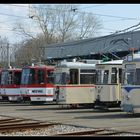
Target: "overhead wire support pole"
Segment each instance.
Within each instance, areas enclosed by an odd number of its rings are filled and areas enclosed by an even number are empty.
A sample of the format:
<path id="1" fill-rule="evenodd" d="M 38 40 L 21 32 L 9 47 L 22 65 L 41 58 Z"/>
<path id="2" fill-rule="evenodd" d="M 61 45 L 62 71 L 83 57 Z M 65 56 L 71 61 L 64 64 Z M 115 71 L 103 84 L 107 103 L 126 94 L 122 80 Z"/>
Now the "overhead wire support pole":
<path id="1" fill-rule="evenodd" d="M 8 67 L 8 68 L 12 67 L 10 65 L 10 50 L 9 43 L 7 43 L 7 55 Z"/>

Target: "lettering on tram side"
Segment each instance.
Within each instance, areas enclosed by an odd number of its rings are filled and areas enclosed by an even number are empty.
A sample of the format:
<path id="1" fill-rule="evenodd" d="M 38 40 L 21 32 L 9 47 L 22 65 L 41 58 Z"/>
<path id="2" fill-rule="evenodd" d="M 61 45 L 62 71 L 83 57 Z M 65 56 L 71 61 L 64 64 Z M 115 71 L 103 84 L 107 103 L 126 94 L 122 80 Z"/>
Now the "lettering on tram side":
<path id="1" fill-rule="evenodd" d="M 32 90 L 32 93 L 43 93 L 43 90 Z"/>

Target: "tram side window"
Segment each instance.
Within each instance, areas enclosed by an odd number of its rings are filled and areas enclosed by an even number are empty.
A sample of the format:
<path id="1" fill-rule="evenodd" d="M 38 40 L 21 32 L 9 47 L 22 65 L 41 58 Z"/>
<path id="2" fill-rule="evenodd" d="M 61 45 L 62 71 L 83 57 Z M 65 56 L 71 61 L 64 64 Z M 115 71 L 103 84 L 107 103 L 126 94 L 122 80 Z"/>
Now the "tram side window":
<path id="1" fill-rule="evenodd" d="M 140 69 L 136 69 L 136 73 L 135 78 L 136 78 L 135 85 L 140 85 Z"/>
<path id="2" fill-rule="evenodd" d="M 48 83 L 52 84 L 53 82 L 54 84 L 53 80 L 54 82 L 53 78 L 54 80 L 53 75 L 53 71 L 48 71 L 48 75 L 47 79 Z"/>
<path id="3" fill-rule="evenodd" d="M 122 83 L 122 69 L 119 69 L 119 83 Z"/>
<path id="4" fill-rule="evenodd" d="M 109 71 L 110 70 L 105 70 L 104 73 L 103 84 L 108 84 Z"/>
<path id="5" fill-rule="evenodd" d="M 35 70 L 33 69 L 31 69 L 29 76 L 29 84 L 35 84 L 35 80 L 36 82 L 35 77 Z"/>
<path id="6" fill-rule="evenodd" d="M 45 83 L 44 79 L 45 75 L 45 71 L 43 70 L 38 70 L 37 76 L 38 78 L 38 84 L 44 84 Z"/>
<path id="7" fill-rule="evenodd" d="M 21 79 L 21 84 L 25 85 L 30 83 L 29 82 L 30 69 L 24 69 L 22 70 Z"/>
<path id="8" fill-rule="evenodd" d="M 70 72 L 70 84 L 79 84 L 78 81 L 78 69 L 71 69 Z"/>
<path id="9" fill-rule="evenodd" d="M 21 79 L 21 72 L 15 72 L 14 77 L 14 84 L 19 85 L 20 85 Z"/>
<path id="10" fill-rule="evenodd" d="M 93 74 L 80 74 L 80 84 L 93 84 L 94 83 L 93 80 Z"/>
<path id="11" fill-rule="evenodd" d="M 96 74 L 95 70 L 81 70 L 80 73 L 81 71 L 80 76 L 80 84 L 95 84 L 96 80 Z"/>
<path id="12" fill-rule="evenodd" d="M 97 74 L 96 78 L 97 76 L 96 80 L 96 84 L 102 84 L 103 82 L 103 78 L 102 80 L 103 75 L 102 77 L 102 71 L 101 70 L 97 70 Z"/>
<path id="13" fill-rule="evenodd" d="M 112 68 L 111 79 L 111 83 L 113 84 L 117 83 L 117 68 Z"/>
<path id="14" fill-rule="evenodd" d="M 8 72 L 6 71 L 4 72 L 2 72 L 1 77 L 1 85 L 8 85 Z"/>
<path id="15" fill-rule="evenodd" d="M 13 84 L 13 79 L 12 72 L 9 72 L 8 77 L 8 85 Z"/>

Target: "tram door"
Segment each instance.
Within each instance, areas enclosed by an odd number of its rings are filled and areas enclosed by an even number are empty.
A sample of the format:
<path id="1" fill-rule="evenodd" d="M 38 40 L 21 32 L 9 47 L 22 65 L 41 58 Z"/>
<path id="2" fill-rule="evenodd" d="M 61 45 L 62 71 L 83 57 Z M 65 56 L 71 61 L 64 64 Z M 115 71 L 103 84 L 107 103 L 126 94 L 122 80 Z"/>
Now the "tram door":
<path id="1" fill-rule="evenodd" d="M 121 102 L 122 99 L 122 93 L 121 89 L 122 81 L 122 68 L 119 68 L 119 74 L 118 72 L 119 76 L 118 74 L 118 80 L 119 92 L 119 98 Z"/>
<path id="2" fill-rule="evenodd" d="M 0 73 L 0 100 L 2 100 L 1 91 L 1 70 Z"/>
<path id="3" fill-rule="evenodd" d="M 4 99 L 8 100 L 6 96 L 6 93 L 5 88 L 8 84 L 8 78 L 9 80 L 8 75 L 8 71 L 2 71 L 1 76 L 1 95 L 3 100 L 6 100 Z"/>
<path id="4" fill-rule="evenodd" d="M 79 74 L 78 69 L 70 69 L 69 72 L 68 76 L 67 74 L 62 72 L 61 76 L 60 80 L 61 78 L 61 86 L 58 86 L 56 89 L 56 95 L 57 93 L 56 97 L 57 101 L 62 102 L 66 102 L 64 103 L 71 102 L 72 98 L 74 98 L 73 95 L 74 90 L 72 90 L 76 88 L 69 86 L 71 85 L 75 85 L 79 84 L 79 78 L 78 80 L 79 75 L 78 77 Z"/>
<path id="5" fill-rule="evenodd" d="M 78 84 L 79 83 L 78 76 L 78 69 L 70 69 L 70 84 Z"/>

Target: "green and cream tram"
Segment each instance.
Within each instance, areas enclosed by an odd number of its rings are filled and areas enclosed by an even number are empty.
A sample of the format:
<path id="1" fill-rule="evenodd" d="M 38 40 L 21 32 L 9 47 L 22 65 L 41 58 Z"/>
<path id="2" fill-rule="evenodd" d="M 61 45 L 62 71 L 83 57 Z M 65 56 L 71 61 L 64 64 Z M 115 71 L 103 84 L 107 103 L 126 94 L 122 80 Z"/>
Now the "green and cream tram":
<path id="1" fill-rule="evenodd" d="M 112 60 L 114 61 L 103 62 L 100 64 L 96 64 L 97 75 L 96 90 L 96 106 L 103 107 L 116 107 L 120 106 L 121 100 L 121 82 L 122 68 L 122 64 L 123 60 Z"/>

